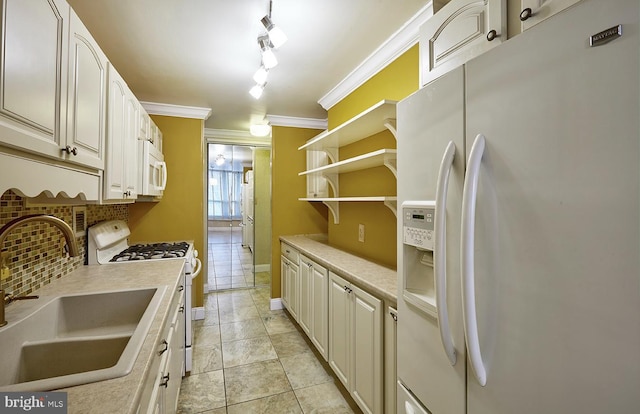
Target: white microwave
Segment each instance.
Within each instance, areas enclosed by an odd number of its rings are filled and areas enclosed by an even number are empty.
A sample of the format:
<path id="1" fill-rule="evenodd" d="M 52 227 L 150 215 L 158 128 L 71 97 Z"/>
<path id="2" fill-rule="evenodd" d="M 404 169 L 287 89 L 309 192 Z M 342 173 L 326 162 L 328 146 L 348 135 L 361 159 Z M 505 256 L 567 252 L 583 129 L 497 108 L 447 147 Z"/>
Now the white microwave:
<path id="1" fill-rule="evenodd" d="M 146 140 L 139 140 L 139 145 L 140 153 L 142 154 L 139 173 L 140 184 L 139 188 L 140 190 L 139 195 L 144 196 L 162 197 L 167 181 L 167 167 L 162 152 L 155 147 L 152 143 Z"/>

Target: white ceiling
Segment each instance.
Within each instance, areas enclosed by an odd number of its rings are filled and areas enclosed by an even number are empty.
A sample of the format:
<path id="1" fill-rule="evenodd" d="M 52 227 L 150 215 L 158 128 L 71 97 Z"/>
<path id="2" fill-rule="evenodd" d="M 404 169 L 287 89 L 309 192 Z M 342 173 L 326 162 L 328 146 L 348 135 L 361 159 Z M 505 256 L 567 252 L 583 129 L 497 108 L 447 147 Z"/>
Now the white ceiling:
<path id="1" fill-rule="evenodd" d="M 272 21 L 288 35 L 289 41 L 275 52 L 280 64 L 271 70 L 263 96 L 257 101 L 247 93 L 254 83 L 251 77 L 261 64 L 257 37 L 265 32 L 260 20 L 269 10 L 269 0 L 68 0 L 108 57 L 140 101 L 211 108 L 213 113 L 204 125 L 208 128 L 248 131 L 250 123 L 263 123 L 266 114 L 293 117 L 326 119 L 326 112 L 317 101 L 330 91 L 403 25 L 429 3 L 421 0 L 272 0 Z"/>

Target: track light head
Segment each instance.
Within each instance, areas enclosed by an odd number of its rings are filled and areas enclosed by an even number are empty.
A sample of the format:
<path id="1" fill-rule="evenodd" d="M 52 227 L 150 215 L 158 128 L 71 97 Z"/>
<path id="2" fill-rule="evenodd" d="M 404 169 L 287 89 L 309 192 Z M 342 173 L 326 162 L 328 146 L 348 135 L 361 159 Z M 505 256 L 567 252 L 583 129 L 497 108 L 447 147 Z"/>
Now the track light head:
<path id="1" fill-rule="evenodd" d="M 261 21 L 263 25 L 267 31 L 269 38 L 274 48 L 276 49 L 282 46 L 288 39 L 282 30 L 273 23 L 268 15 L 262 18 Z"/>

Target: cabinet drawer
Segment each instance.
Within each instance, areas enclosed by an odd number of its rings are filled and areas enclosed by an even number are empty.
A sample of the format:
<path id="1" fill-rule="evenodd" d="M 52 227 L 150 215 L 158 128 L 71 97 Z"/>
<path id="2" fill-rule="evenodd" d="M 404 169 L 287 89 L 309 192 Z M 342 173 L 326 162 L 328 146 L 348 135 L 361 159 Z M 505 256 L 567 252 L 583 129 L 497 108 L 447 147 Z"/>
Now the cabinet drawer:
<path id="1" fill-rule="evenodd" d="M 285 243 L 281 243 L 281 254 L 297 265 L 299 264 L 299 252 L 287 244 Z"/>

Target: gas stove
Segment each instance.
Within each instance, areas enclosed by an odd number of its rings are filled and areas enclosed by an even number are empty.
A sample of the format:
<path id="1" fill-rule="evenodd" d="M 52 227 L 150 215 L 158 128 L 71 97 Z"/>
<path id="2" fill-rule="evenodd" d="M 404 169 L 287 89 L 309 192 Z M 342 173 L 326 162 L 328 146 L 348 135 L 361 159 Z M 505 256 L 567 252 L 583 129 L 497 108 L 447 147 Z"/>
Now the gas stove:
<path id="1" fill-rule="evenodd" d="M 191 371 L 192 361 L 192 339 L 193 335 L 192 316 L 192 280 L 199 274 L 202 267 L 201 261 L 197 258 L 198 252 L 193 248 L 193 243 L 186 241 L 150 243 L 128 245 L 128 238 L 131 233 L 126 222 L 119 220 L 112 220 L 98 223 L 88 229 L 87 246 L 87 264 L 92 265 L 98 264 L 103 265 L 138 262 L 148 260 L 184 260 L 185 312 L 185 322 L 186 326 L 185 339 L 185 371 Z"/>
<path id="2" fill-rule="evenodd" d="M 186 256 L 190 247 L 189 243 L 185 242 L 175 242 L 173 243 L 163 243 L 137 244 L 130 246 L 110 259 L 109 262 L 117 262 L 137 260 L 162 259 L 175 258 L 180 258 Z"/>

